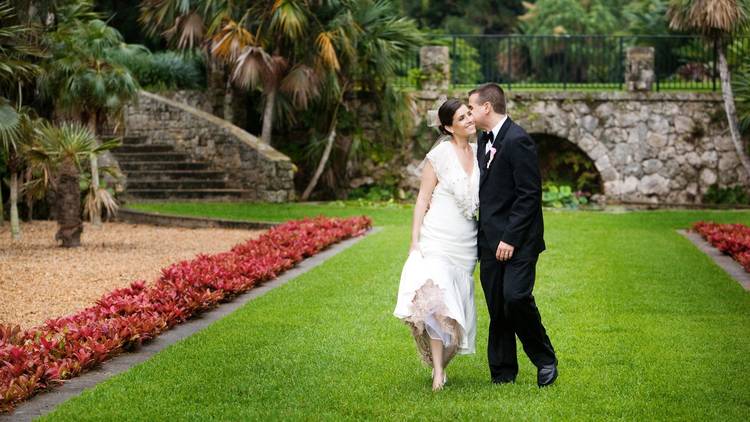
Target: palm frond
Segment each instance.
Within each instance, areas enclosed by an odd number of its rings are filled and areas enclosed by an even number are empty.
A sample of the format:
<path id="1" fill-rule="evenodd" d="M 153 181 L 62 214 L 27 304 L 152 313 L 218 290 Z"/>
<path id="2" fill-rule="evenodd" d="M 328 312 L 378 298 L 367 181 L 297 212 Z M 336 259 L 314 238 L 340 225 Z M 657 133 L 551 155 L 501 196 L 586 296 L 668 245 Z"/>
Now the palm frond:
<path id="1" fill-rule="evenodd" d="M 714 36 L 718 34 L 728 34 L 747 24 L 749 16 L 747 2 L 743 0 L 675 0 L 670 5 L 667 12 L 670 23 L 670 28 L 680 31 L 695 32 L 707 36 Z"/>
<path id="2" fill-rule="evenodd" d="M 116 215 L 119 208 L 119 204 L 110 192 L 105 188 L 101 187 L 95 192 L 93 188 L 92 189 L 93 184 L 89 183 L 89 188 L 84 199 L 83 213 L 84 217 L 89 219 L 103 208 L 104 208 L 108 216 L 112 217 Z"/>
<path id="3" fill-rule="evenodd" d="M 330 32 L 321 32 L 316 39 L 316 44 L 318 48 L 319 57 L 324 65 L 336 71 L 340 69 L 340 66 L 336 51 L 333 44 L 333 34 Z"/>
<path id="4" fill-rule="evenodd" d="M 273 75 L 274 64 L 272 58 L 263 48 L 255 46 L 247 46 L 237 59 L 234 70 L 232 74 L 232 79 L 241 87 L 245 88 L 258 86 L 265 80 Z"/>
<path id="5" fill-rule="evenodd" d="M 308 20 L 303 8 L 294 0 L 275 0 L 274 4 L 272 8 L 271 28 L 278 30 L 289 39 L 297 40 L 301 38 Z"/>
<path id="6" fill-rule="evenodd" d="M 211 45 L 211 51 L 212 55 L 228 62 L 235 61 L 243 49 L 249 45 L 254 44 L 254 36 L 248 31 L 235 21 L 230 21 L 212 38 Z"/>
<path id="7" fill-rule="evenodd" d="M 7 99 L 0 97 L 0 148 L 4 151 L 8 151 L 16 148 L 16 144 L 21 135 L 20 118 L 19 114 L 16 109 Z"/>
<path id="8" fill-rule="evenodd" d="M 297 65 L 290 71 L 282 81 L 281 86 L 281 91 L 290 95 L 295 106 L 301 109 L 306 109 L 311 99 L 319 94 L 318 88 L 319 84 L 319 79 L 314 70 L 310 67 L 306 65 Z"/>

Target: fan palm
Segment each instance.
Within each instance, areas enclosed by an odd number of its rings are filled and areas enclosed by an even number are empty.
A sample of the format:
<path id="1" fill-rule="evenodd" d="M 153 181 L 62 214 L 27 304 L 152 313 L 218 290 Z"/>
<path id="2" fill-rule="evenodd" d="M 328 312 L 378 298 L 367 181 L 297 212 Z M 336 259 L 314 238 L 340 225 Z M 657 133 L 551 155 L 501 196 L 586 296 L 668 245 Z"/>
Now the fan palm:
<path id="1" fill-rule="evenodd" d="M 229 21 L 236 19 L 241 15 L 245 2 L 238 2 L 223 0 L 141 0 L 139 4 L 140 14 L 139 20 L 150 36 L 160 35 L 165 37 L 175 48 L 192 54 L 198 48 L 206 59 L 208 89 L 212 102 L 213 114 L 220 116 L 225 116 L 225 97 L 231 93 L 229 89 L 226 65 L 219 58 L 212 56 L 209 50 L 207 41 Z"/>
<path id="2" fill-rule="evenodd" d="M 75 247 L 80 246 L 80 236 L 83 230 L 81 211 L 81 199 L 80 182 L 85 160 L 120 145 L 116 140 L 98 144 L 95 134 L 89 128 L 77 123 L 64 123 L 59 126 L 54 126 L 48 123 L 43 123 L 35 130 L 35 142 L 29 149 L 27 154 L 34 167 L 40 170 L 50 182 L 56 193 L 56 212 L 58 228 L 55 238 L 60 241 L 63 247 Z"/>
<path id="3" fill-rule="evenodd" d="M 322 26 L 310 10 L 311 2 L 303 0 L 266 0 L 251 2 L 238 2 L 203 0 L 142 0 L 141 5 L 141 20 L 151 34 L 161 33 L 171 39 L 178 48 L 186 49 L 202 45 L 208 57 L 209 70 L 221 67 L 231 69 L 231 75 L 228 84 L 232 81 L 242 88 L 261 88 L 265 99 L 260 140 L 270 145 L 279 94 L 287 94 L 297 108 L 306 108 L 311 99 L 318 95 L 318 83 L 321 69 L 320 65 L 331 67 L 338 65 L 330 61 L 336 55 L 316 56 L 321 50 L 308 48 L 308 39 L 317 39 Z M 336 0 L 313 2 L 319 4 L 342 3 Z"/>
<path id="4" fill-rule="evenodd" d="M 746 171 L 750 177 L 750 160 L 741 139 L 734 97 L 732 90 L 731 78 L 726 55 L 727 45 L 733 33 L 747 26 L 750 18 L 750 2 L 746 0 L 673 0 L 668 10 L 668 15 L 671 29 L 700 33 L 703 37 L 717 44 L 720 77 L 725 110 L 727 116 L 731 137 L 738 155 Z"/>
<path id="5" fill-rule="evenodd" d="M 92 132 L 96 135 L 98 125 L 109 116 L 119 116 L 125 105 L 137 97 L 138 87 L 137 82 L 126 68 L 108 59 L 115 50 L 127 48 L 119 32 L 96 17 L 89 2 L 83 2 L 79 4 L 61 9 L 62 18 L 58 29 L 50 35 L 53 58 L 49 61 L 47 73 L 40 81 L 42 91 L 51 98 L 59 109 L 79 119 L 81 123 L 88 125 Z M 90 159 L 92 178 L 92 190 L 100 193 L 98 160 L 95 154 Z M 90 217 L 95 226 L 101 225 L 100 209 L 103 204 L 99 203 Z"/>
<path id="6" fill-rule="evenodd" d="M 319 96 L 319 83 L 323 72 L 338 68 L 337 58 L 330 41 L 330 36 L 311 9 L 309 2 L 298 0 L 267 0 L 257 2 L 247 11 L 238 24 L 247 30 L 247 36 L 238 30 L 230 32 L 232 21 L 224 27 L 225 39 L 230 37 L 238 47 L 229 51 L 240 50 L 233 64 L 232 78 L 241 88 L 261 88 L 265 98 L 260 141 L 270 145 L 275 118 L 277 96 L 281 93 L 288 95 L 297 109 L 305 109 L 313 98 Z M 227 58 L 222 47 L 228 43 L 217 37 L 212 44 L 212 52 L 217 56 Z M 316 40 L 316 48 L 309 48 L 309 40 Z"/>
<path id="7" fill-rule="evenodd" d="M 314 173 L 302 195 L 301 200 L 308 199 L 323 172 L 330 157 L 335 140 L 340 108 L 347 97 L 353 97 L 357 94 L 365 94 L 377 103 L 385 127 L 395 130 L 394 139 L 403 138 L 403 133 L 397 133 L 408 121 L 408 100 L 403 93 L 396 91 L 389 82 L 395 75 L 397 65 L 423 43 L 424 39 L 413 21 L 397 15 L 388 1 L 354 0 L 349 2 L 341 2 L 343 7 L 328 23 L 328 30 L 320 33 L 316 43 L 322 56 L 332 56 L 329 61 L 336 64 L 332 76 L 325 85 L 324 108 L 328 109 L 328 133 L 326 144 Z M 340 148 L 343 152 L 345 167 L 349 160 L 352 143 L 347 141 Z"/>

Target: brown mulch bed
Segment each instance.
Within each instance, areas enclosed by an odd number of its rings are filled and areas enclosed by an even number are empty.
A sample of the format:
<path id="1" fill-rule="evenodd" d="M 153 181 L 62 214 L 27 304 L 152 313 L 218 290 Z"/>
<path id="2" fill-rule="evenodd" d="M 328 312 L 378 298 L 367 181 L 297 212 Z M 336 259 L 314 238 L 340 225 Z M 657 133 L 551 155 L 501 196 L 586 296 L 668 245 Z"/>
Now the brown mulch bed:
<path id="1" fill-rule="evenodd" d="M 57 223 L 48 221 L 36 221 L 32 223 L 22 223 L 22 240 L 11 244 L 8 221 L 0 229 L 0 324 L 19 324 L 23 328 L 31 328 L 50 318 L 64 316 L 91 305 L 104 294 L 116 288 L 123 287 L 137 280 L 155 281 L 163 268 L 175 262 L 191 258 L 200 253 L 210 254 L 229 250 L 232 246 L 258 236 L 264 231 L 255 231 L 224 229 L 191 229 L 158 227 L 120 223 L 105 223 L 101 230 L 85 224 L 81 247 L 69 249 L 59 247 L 54 239 Z"/>

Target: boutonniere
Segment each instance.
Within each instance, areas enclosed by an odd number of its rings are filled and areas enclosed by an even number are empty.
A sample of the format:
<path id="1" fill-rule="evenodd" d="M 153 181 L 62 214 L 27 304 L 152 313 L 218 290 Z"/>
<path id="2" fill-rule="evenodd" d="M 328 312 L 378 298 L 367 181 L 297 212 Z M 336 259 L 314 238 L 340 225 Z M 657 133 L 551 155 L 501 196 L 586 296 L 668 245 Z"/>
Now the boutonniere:
<path id="1" fill-rule="evenodd" d="M 496 153 L 496 149 L 493 145 L 493 147 L 490 147 L 489 153 L 490 151 L 490 156 L 488 161 L 487 163 L 487 167 L 489 170 L 490 165 L 492 162 Z"/>

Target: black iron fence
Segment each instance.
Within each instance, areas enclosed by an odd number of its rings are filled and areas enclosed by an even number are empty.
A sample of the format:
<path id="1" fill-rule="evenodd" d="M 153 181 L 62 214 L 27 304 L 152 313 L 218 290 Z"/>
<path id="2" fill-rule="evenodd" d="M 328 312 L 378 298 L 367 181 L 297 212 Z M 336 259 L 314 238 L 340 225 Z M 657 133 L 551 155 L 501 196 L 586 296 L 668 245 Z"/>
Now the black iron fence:
<path id="1" fill-rule="evenodd" d="M 499 83 L 511 89 L 623 89 L 625 81 L 625 60 L 628 47 L 653 47 L 655 51 L 655 90 L 720 90 L 717 45 L 698 36 L 664 35 L 611 36 L 585 35 L 548 36 L 526 35 L 448 35 L 431 37 L 428 44 L 448 46 L 451 59 L 451 85 L 455 87 L 471 86 L 490 81 Z M 419 71 L 419 58 L 418 54 L 401 64 L 397 84 L 418 87 L 425 76 Z M 736 37 L 730 45 L 727 56 L 730 68 L 735 69 L 750 52 L 750 37 Z"/>

